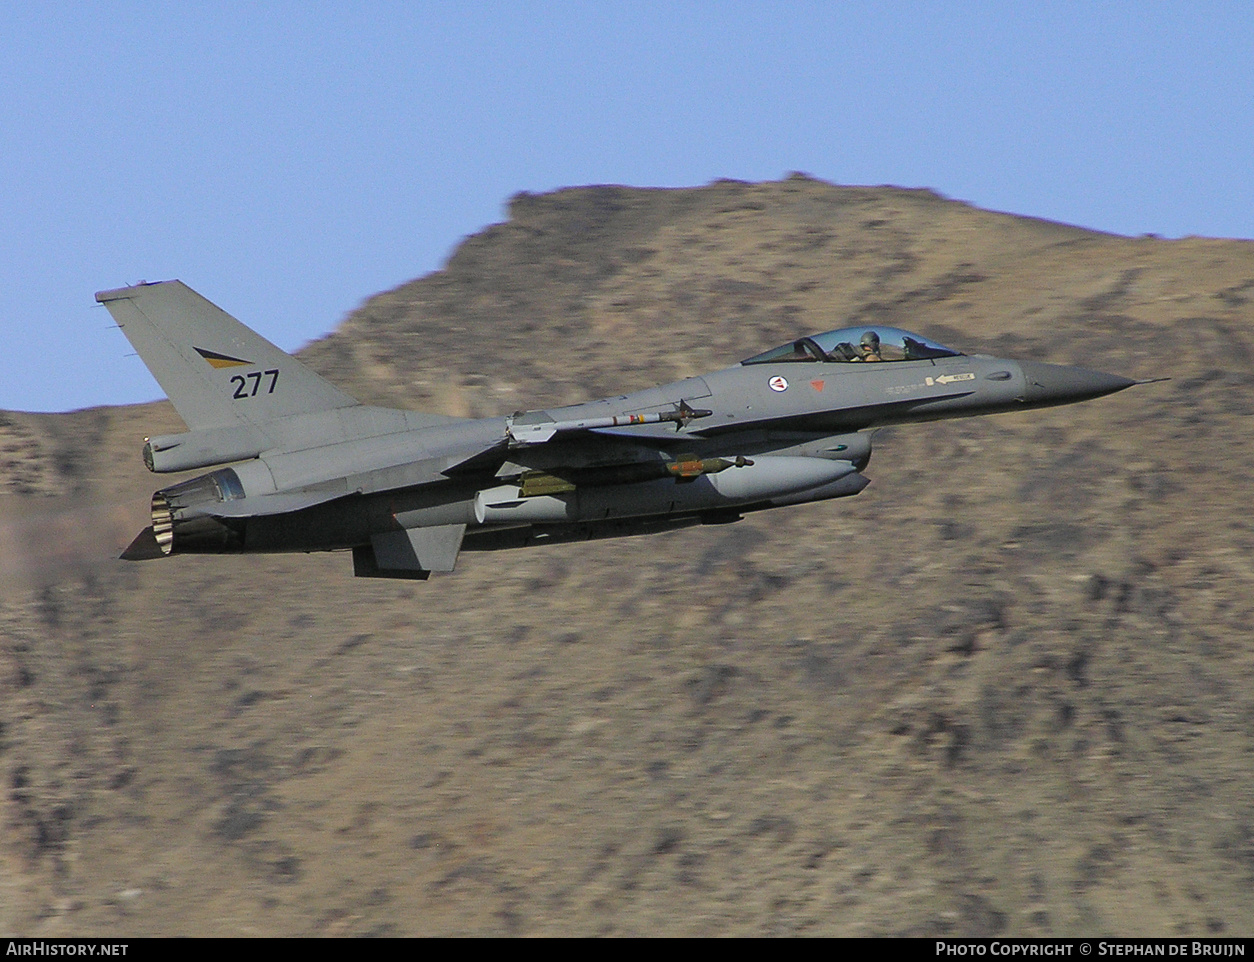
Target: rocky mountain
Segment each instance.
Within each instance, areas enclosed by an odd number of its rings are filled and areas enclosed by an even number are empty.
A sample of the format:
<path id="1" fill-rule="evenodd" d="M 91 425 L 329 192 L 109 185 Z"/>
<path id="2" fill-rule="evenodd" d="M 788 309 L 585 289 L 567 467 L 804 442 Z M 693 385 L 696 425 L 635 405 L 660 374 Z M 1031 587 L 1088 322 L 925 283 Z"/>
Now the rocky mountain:
<path id="1" fill-rule="evenodd" d="M 143 524 L 155 479 L 138 457 L 143 437 L 182 429 L 168 404 L 0 418 L 0 931 L 12 935 L 332 935 L 381 934 L 1248 935 L 1254 932 L 1254 525 L 1249 509 L 1254 464 L 1254 242 L 1124 237 L 986 211 L 921 190 L 837 187 L 796 174 L 781 182 L 669 190 L 593 187 L 514 197 L 507 220 L 463 241 L 441 271 L 372 298 L 302 357 L 363 401 L 467 415 L 507 413 L 632 390 L 725 366 L 795 335 L 873 320 L 915 330 L 960 349 L 1172 379 L 1078 406 L 880 431 L 862 495 L 667 535 L 465 556 L 455 573 L 419 584 L 354 580 L 346 556 L 183 557 L 138 564 L 111 560 Z M 223 305 L 264 333 L 266 319 Z"/>

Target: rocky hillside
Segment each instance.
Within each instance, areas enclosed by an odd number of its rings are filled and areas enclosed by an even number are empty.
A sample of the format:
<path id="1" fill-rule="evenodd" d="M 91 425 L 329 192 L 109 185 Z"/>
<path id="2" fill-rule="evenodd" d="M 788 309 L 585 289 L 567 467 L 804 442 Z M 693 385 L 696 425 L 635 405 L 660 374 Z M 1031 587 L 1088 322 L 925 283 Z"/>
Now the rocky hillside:
<path id="1" fill-rule="evenodd" d="M 1254 522 L 1248 509 L 1254 465 L 1254 243 L 1117 237 L 973 208 L 926 191 L 837 187 L 796 175 L 780 182 L 663 191 L 596 186 L 512 199 L 508 220 L 462 242 L 443 270 L 373 298 L 304 358 L 363 400 L 468 415 L 509 412 L 626 391 L 724 366 L 795 335 L 872 320 L 916 330 L 963 350 L 1089 366 L 1139 378 L 1173 378 L 1080 406 L 880 431 L 865 493 L 854 499 L 764 513 L 734 524 L 624 541 L 464 556 L 456 573 L 418 584 L 356 581 L 345 556 L 110 560 L 142 525 L 155 486 L 138 455 L 143 436 L 181 429 L 168 404 L 0 419 L 0 933 L 29 935 L 442 934 L 1252 934 L 1254 925 Z"/>

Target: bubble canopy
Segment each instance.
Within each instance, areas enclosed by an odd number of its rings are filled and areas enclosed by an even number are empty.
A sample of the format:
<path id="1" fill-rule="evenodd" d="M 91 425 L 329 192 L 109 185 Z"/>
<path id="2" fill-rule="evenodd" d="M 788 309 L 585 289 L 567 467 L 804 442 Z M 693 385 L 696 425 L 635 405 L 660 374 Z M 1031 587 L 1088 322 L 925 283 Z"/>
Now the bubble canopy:
<path id="1" fill-rule="evenodd" d="M 867 325 L 840 329 L 800 338 L 742 361 L 742 365 L 789 362 L 853 363 L 881 361 L 911 361 L 963 356 L 961 352 L 953 350 L 922 336 L 895 328 L 876 325 Z"/>

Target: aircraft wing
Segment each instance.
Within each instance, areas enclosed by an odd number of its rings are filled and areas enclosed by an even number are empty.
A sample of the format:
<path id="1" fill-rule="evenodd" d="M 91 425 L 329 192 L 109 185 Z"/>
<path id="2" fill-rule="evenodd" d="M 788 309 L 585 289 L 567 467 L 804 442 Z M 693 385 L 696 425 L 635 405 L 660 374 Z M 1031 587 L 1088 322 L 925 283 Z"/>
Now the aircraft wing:
<path id="1" fill-rule="evenodd" d="M 417 457 L 397 455 L 397 463 L 350 473 L 334 479 L 309 473 L 307 466 L 321 457 L 319 448 L 294 453 L 296 464 L 284 463 L 285 455 L 271 455 L 267 459 L 273 469 L 310 479 L 273 492 L 198 504 L 193 512 L 220 518 L 242 518 L 286 514 L 353 495 L 367 495 L 456 481 L 493 480 L 543 472 L 574 476 L 591 469 L 602 471 L 651 464 L 656 468 L 645 473 L 665 476 L 660 466 L 670 460 L 664 451 L 675 443 L 692 443 L 684 434 L 670 437 L 602 435 L 582 425 L 558 425 L 527 436 L 522 442 L 508 435 L 489 443 L 462 442 L 430 445 Z M 544 434 L 544 441 L 534 440 Z"/>

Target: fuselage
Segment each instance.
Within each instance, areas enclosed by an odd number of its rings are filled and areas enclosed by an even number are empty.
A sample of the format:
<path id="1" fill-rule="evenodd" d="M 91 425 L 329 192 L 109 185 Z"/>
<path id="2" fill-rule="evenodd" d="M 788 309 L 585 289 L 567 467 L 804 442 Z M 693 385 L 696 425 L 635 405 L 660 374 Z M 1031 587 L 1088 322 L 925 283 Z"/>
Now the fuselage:
<path id="1" fill-rule="evenodd" d="M 860 473 L 870 457 L 869 428 L 1054 405 L 1106 394 L 1132 383 L 1126 379 L 1070 367 L 955 354 L 877 363 L 795 359 L 747 363 L 638 392 L 565 407 L 395 431 L 291 450 L 276 450 L 208 476 L 222 478 L 223 501 L 262 506 L 267 499 L 290 498 L 291 509 L 257 514 L 250 508 L 233 516 L 228 503 L 192 522 L 198 505 L 187 502 L 178 551 L 329 550 L 357 546 L 382 529 L 467 525 L 465 548 L 518 546 L 531 538 L 553 541 L 600 536 L 596 526 L 649 518 L 681 524 L 732 520 L 742 512 L 856 494 L 868 483 Z M 541 445 L 508 445 L 511 426 L 592 423 L 674 409 L 683 403 L 702 414 L 687 423 L 639 424 L 556 436 Z M 742 463 L 684 478 L 668 467 L 684 459 L 697 463 L 740 458 Z M 498 451 L 491 478 L 470 468 L 486 449 Z"/>
<path id="2" fill-rule="evenodd" d="M 693 524 L 727 523 L 753 511 L 856 495 L 869 483 L 863 473 L 871 454 L 870 428 L 1068 403 L 1112 393 L 1135 382 L 1084 369 L 963 354 L 912 332 L 873 323 L 801 337 L 719 371 L 628 394 L 560 408 L 475 420 L 364 405 L 177 280 L 103 291 L 97 294 L 169 396 L 189 431 L 146 439 L 144 461 L 156 474 L 231 465 L 154 492 L 150 524 L 122 555 L 132 561 L 184 552 L 352 550 L 355 575 L 424 579 L 430 571 L 451 571 L 460 551 L 650 533 Z"/>

